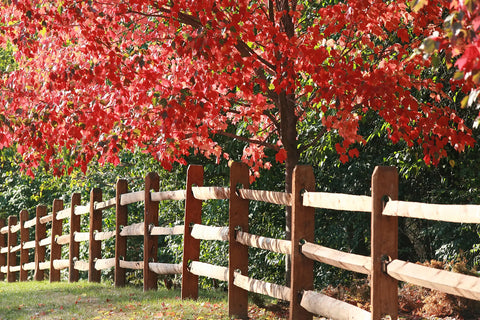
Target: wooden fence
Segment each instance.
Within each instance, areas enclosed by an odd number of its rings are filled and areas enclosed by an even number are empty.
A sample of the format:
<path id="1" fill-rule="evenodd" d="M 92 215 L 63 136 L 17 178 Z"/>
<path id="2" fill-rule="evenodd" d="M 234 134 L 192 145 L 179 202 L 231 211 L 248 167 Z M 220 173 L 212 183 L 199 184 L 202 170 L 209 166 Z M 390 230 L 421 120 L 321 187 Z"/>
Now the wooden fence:
<path id="1" fill-rule="evenodd" d="M 182 274 L 182 298 L 196 299 L 198 295 L 198 277 L 203 276 L 228 282 L 229 315 L 247 319 L 248 292 L 255 292 L 290 302 L 290 319 L 312 319 L 314 314 L 336 319 L 379 319 L 388 314 L 395 320 L 398 315 L 398 280 L 473 299 L 480 300 L 480 278 L 430 268 L 398 259 L 398 216 L 466 223 L 480 223 L 480 205 L 439 205 L 398 201 L 398 174 L 394 167 L 377 167 L 372 175 L 371 196 L 364 196 L 315 192 L 315 181 L 312 168 L 308 166 L 297 166 L 294 172 L 292 193 L 253 190 L 249 188 L 249 168 L 243 163 L 232 163 L 229 187 L 203 187 L 203 166 L 189 166 L 185 190 L 171 191 L 159 191 L 159 177 L 155 172 L 146 176 L 144 191 L 129 192 L 126 180 L 117 181 L 115 198 L 103 201 L 101 189 L 92 189 L 89 203 L 82 206 L 79 194 L 72 195 L 70 205 L 65 209 L 62 200 L 55 200 L 49 215 L 45 206 L 37 206 L 35 218 L 29 219 L 28 211 L 21 211 L 19 217 L 11 216 L 0 224 L 0 276 L 10 282 L 28 280 L 28 271 L 33 271 L 33 280 L 44 280 L 44 270 L 49 270 L 50 281 L 60 281 L 60 270 L 68 269 L 70 282 L 78 281 L 80 271 L 88 271 L 88 280 L 94 282 L 100 281 L 100 270 L 114 268 L 114 286 L 125 286 L 127 269 L 143 269 L 143 290 L 156 289 L 158 274 Z M 371 256 L 363 256 L 321 246 L 315 243 L 314 234 L 315 208 L 371 213 Z M 313 284 L 313 260 L 371 276 L 371 308 L 370 312 L 314 291 Z M 249 233 L 249 201 L 261 201 L 292 207 L 292 240 L 275 239 Z M 287 287 L 248 277 L 248 247 L 254 247 L 279 253 L 291 255 L 291 284 Z M 202 201 L 211 199 L 229 199 L 229 226 L 202 226 Z M 183 258 L 181 264 L 158 263 L 158 235 L 183 235 Z M 229 241 L 228 267 L 215 266 L 199 260 L 200 240 Z M 158 226 L 159 209 L 163 200 L 185 201 L 184 225 L 171 228 Z M 125 261 L 128 236 L 143 236 L 143 261 Z M 136 202 L 144 202 L 144 222 L 128 224 L 128 205 Z M 116 229 L 102 231 L 102 210 L 115 207 Z M 115 258 L 102 259 L 101 242 L 115 237 Z M 79 261 L 79 244 L 88 241 L 89 250 L 88 261 Z M 89 214 L 89 232 L 80 232 L 80 216 Z M 62 234 L 62 225 L 68 221 L 70 234 Z M 68 259 L 62 259 L 62 247 L 68 245 Z M 50 248 L 50 261 L 45 261 L 46 247 Z M 34 250 L 34 261 L 29 261 L 29 250 Z M 35 239 L 30 240 L 29 234 L 35 234 Z M 51 231 L 47 238 L 47 224 Z"/>

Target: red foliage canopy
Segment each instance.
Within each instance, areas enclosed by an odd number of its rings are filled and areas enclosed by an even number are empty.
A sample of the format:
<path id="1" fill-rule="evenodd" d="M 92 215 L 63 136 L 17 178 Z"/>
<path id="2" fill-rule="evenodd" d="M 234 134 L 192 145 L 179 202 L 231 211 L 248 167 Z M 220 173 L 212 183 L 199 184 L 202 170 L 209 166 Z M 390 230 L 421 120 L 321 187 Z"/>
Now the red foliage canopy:
<path id="1" fill-rule="evenodd" d="M 269 167 L 264 160 L 264 148 L 277 150 L 276 161 L 296 163 L 301 150 L 296 124 L 313 115 L 318 119 L 317 139 L 327 130 L 335 130 L 344 139 L 336 148 L 343 162 L 359 154 L 354 145 L 365 141 L 358 131 L 359 122 L 368 110 L 376 111 L 389 125 L 389 136 L 395 142 L 403 140 L 411 146 L 417 144 L 423 146 L 426 163 L 435 162 L 446 154 L 445 148 L 448 144 L 460 151 L 473 143 L 470 131 L 456 112 L 440 103 L 445 96 L 443 85 L 421 75 L 431 62 L 411 53 L 435 30 L 440 31 L 443 1 L 430 1 L 414 13 L 404 1 L 358 0 L 320 7 L 315 2 L 278 0 L 239 1 L 235 0 L 87 0 L 13 0 L 13 4 L 1 6 L 0 13 L 1 42 L 15 44 L 18 69 L 1 77 L 0 147 L 16 142 L 28 165 L 44 162 L 61 171 L 64 157 L 73 158 L 76 166 L 84 166 L 97 155 L 103 161 L 116 162 L 118 149 L 140 147 L 157 156 L 166 167 L 193 151 L 209 156 L 228 157 L 212 137 L 219 134 L 249 142 L 242 159 L 257 167 Z M 415 93 L 429 89 L 432 97 L 429 102 L 420 102 Z"/>

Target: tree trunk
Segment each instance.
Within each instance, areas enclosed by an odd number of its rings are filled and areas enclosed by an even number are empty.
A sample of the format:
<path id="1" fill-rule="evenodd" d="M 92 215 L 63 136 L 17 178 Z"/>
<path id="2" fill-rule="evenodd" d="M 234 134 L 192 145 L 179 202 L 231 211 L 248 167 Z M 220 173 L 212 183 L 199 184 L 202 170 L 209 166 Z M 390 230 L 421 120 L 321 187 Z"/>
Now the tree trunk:
<path id="1" fill-rule="evenodd" d="M 279 95 L 277 103 L 280 113 L 280 133 L 282 142 L 287 154 L 285 174 L 285 192 L 291 193 L 292 189 L 292 181 L 293 171 L 299 160 L 300 154 L 297 142 L 297 124 L 298 118 L 295 112 L 295 74 L 293 62 L 287 60 L 284 65 L 282 74 L 286 74 L 290 79 L 288 88 L 283 88 Z M 292 1 L 291 6 L 288 0 L 278 0 L 276 2 L 277 12 L 284 12 L 279 23 L 281 30 L 290 38 L 294 36 L 295 30 L 292 18 L 288 13 L 295 10 L 296 1 Z M 287 206 L 285 216 L 286 224 L 285 222 L 286 239 L 291 240 L 291 207 Z M 286 285 L 290 284 L 291 265 L 290 264 L 290 256 L 286 255 L 285 261 L 286 277 Z M 282 52 L 277 53 L 278 58 L 282 56 Z"/>

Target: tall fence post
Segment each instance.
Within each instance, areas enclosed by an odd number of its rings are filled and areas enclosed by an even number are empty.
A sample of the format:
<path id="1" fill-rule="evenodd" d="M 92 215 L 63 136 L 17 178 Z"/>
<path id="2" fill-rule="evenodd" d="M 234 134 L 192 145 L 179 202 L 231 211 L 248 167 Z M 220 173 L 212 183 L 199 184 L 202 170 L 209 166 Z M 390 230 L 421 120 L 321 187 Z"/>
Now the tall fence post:
<path id="1" fill-rule="evenodd" d="M 46 249 L 44 246 L 40 246 L 40 241 L 46 237 L 46 225 L 41 223 L 40 219 L 47 214 L 47 210 L 46 206 L 42 205 L 38 205 L 36 208 L 36 213 L 35 236 L 35 262 L 34 281 L 40 281 L 44 280 L 44 270 L 40 268 L 40 263 L 45 261 L 45 257 Z"/>
<path id="2" fill-rule="evenodd" d="M 397 319 L 398 315 L 398 281 L 383 272 L 385 264 L 389 261 L 397 258 L 398 254 L 398 218 L 391 216 L 384 216 L 382 212 L 386 202 L 389 198 L 396 201 L 398 197 L 398 174 L 395 167 L 376 167 L 372 176 L 372 206 L 371 229 L 371 251 L 372 262 L 371 293 L 372 319 L 377 320 L 389 315 L 391 319 Z"/>
<path id="3" fill-rule="evenodd" d="M 0 250 L 0 268 L 6 266 L 7 258 L 6 253 L 2 253 Z M 0 249 L 7 247 L 6 238 L 4 234 L 0 232 Z M 5 273 L 0 270 L 0 281 L 4 281 L 5 277 Z M 0 219 L 0 229 L 4 227 L 5 225 L 5 221 L 4 219 Z"/>
<path id="4" fill-rule="evenodd" d="M 144 275 L 143 287 L 144 291 L 157 289 L 157 274 L 149 269 L 149 262 L 157 262 L 158 257 L 158 236 L 150 235 L 150 227 L 158 226 L 159 218 L 158 220 L 159 202 L 151 200 L 151 191 L 159 191 L 159 177 L 157 173 L 151 172 L 145 178 L 144 212 L 144 262 L 143 277 Z"/>
<path id="5" fill-rule="evenodd" d="M 79 253 L 80 243 L 75 241 L 75 233 L 80 231 L 80 216 L 75 214 L 75 207 L 81 203 L 81 197 L 80 193 L 73 193 L 71 199 L 70 224 L 70 231 L 69 254 L 69 281 L 70 283 L 79 281 L 79 270 L 75 269 L 75 262 L 79 257 Z"/>
<path id="6" fill-rule="evenodd" d="M 116 226 L 115 249 L 115 262 L 114 281 L 116 287 L 121 287 L 125 286 L 126 282 L 126 270 L 120 267 L 120 260 L 125 258 L 126 254 L 126 250 L 127 238 L 120 235 L 122 227 L 127 225 L 128 221 L 128 209 L 127 205 L 121 205 L 121 195 L 127 193 L 128 193 L 128 184 L 126 180 L 118 179 L 116 186 Z"/>
<path id="7" fill-rule="evenodd" d="M 10 231 L 12 227 L 17 224 L 17 217 L 15 216 L 9 216 L 8 219 L 8 245 L 7 243 L 8 248 L 7 261 L 7 281 L 10 282 L 15 282 L 16 280 L 16 273 L 11 271 L 11 268 L 16 265 L 16 253 L 12 251 L 13 246 L 17 246 L 17 234 L 18 233 Z"/>
<path id="8" fill-rule="evenodd" d="M 241 186 L 245 189 L 249 188 L 249 168 L 245 163 L 233 162 L 230 169 L 229 225 L 229 269 L 228 292 L 228 300 L 229 316 L 242 319 L 248 319 L 248 291 L 234 285 L 234 271 L 240 271 L 243 275 L 248 276 L 248 247 L 236 241 L 236 231 L 239 230 L 245 232 L 249 231 L 248 217 L 249 213 L 249 200 L 242 199 L 237 193 L 237 187 Z"/>
<path id="9" fill-rule="evenodd" d="M 292 209 L 291 222 L 292 229 L 291 238 L 292 251 L 291 252 L 291 273 L 290 296 L 290 307 L 289 320 L 303 319 L 304 320 L 313 319 L 313 314 L 304 309 L 300 304 L 303 291 L 308 290 L 313 290 L 313 270 L 314 264 L 312 260 L 304 256 L 301 252 L 301 241 L 314 242 L 314 231 L 315 227 L 314 208 L 303 206 L 302 192 L 307 191 L 311 192 L 315 191 L 315 177 L 311 166 L 296 166 L 293 173 L 292 188 L 292 201 L 291 205 Z"/>
<path id="10" fill-rule="evenodd" d="M 28 249 L 24 249 L 24 243 L 28 242 L 29 240 L 29 231 L 26 227 L 25 229 L 24 223 L 28 220 L 29 216 L 28 211 L 23 209 L 20 213 L 20 242 L 21 246 L 20 255 L 20 271 L 19 280 L 22 281 L 27 281 L 28 279 L 28 270 L 23 269 L 24 264 L 28 263 L 29 257 L 28 253 Z"/>
<path id="11" fill-rule="evenodd" d="M 192 186 L 203 186 L 204 172 L 203 166 L 197 165 L 189 165 L 187 173 L 185 209 L 184 228 L 184 242 L 183 255 L 182 278 L 182 286 L 181 293 L 182 299 L 190 298 L 191 299 L 198 299 L 198 276 L 189 271 L 189 264 L 190 262 L 199 260 L 200 245 L 200 241 L 191 236 L 191 226 L 194 224 L 201 224 L 202 205 L 202 201 L 195 198 L 192 191 Z"/>
<path id="12" fill-rule="evenodd" d="M 54 265 L 54 261 L 61 258 L 61 252 L 62 246 L 56 242 L 56 238 L 62 234 L 63 228 L 63 219 L 57 221 L 57 213 L 63 209 L 63 200 L 55 199 L 53 202 L 52 214 L 51 231 L 51 240 L 50 263 L 50 282 L 55 282 L 60 281 L 60 270 L 55 269 Z"/>
<path id="13" fill-rule="evenodd" d="M 93 188 L 90 193 L 90 213 L 89 220 L 90 218 L 89 233 L 89 261 L 88 282 L 100 282 L 101 278 L 101 272 L 95 268 L 95 264 L 96 260 L 101 258 L 101 241 L 96 241 L 94 236 L 96 232 L 100 232 L 102 229 L 102 210 L 95 210 L 95 202 L 101 202 L 103 198 L 102 190 L 98 188 Z"/>

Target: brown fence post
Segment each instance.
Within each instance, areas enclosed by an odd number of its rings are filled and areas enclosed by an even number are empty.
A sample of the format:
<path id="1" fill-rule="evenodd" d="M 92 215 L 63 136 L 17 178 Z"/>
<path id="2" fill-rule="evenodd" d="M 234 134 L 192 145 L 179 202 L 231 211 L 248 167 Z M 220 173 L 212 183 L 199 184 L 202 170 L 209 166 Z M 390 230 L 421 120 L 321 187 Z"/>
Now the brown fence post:
<path id="1" fill-rule="evenodd" d="M 28 249 L 24 249 L 23 247 L 24 243 L 28 242 L 29 240 L 29 229 L 25 228 L 24 225 L 25 221 L 27 221 L 29 217 L 28 211 L 23 209 L 20 213 L 20 241 L 21 245 L 20 258 L 20 267 L 21 265 L 19 279 L 21 281 L 27 281 L 28 277 L 28 271 L 23 268 L 24 264 L 28 263 L 29 262 Z"/>
<path id="2" fill-rule="evenodd" d="M 145 181 L 144 214 L 144 265 L 143 274 L 144 278 L 143 287 L 144 291 L 157 289 L 157 274 L 149 269 L 149 262 L 157 262 L 158 238 L 159 237 L 150 235 L 150 226 L 158 226 L 158 221 L 159 201 L 151 201 L 151 195 L 150 191 L 159 191 L 159 177 L 157 173 L 151 172 L 146 176 Z"/>
<path id="3" fill-rule="evenodd" d="M 17 217 L 15 216 L 9 216 L 8 219 L 8 241 L 7 268 L 7 281 L 10 282 L 15 282 L 16 280 L 16 273 L 11 271 L 11 267 L 15 266 L 16 264 L 16 253 L 11 251 L 12 247 L 17 245 L 17 233 L 15 232 L 11 232 L 11 227 L 17 224 Z"/>
<path id="4" fill-rule="evenodd" d="M 46 238 L 46 224 L 42 224 L 39 219 L 47 214 L 47 209 L 45 205 L 40 205 L 36 207 L 36 213 L 35 236 L 35 264 L 34 281 L 40 281 L 44 280 L 44 270 L 40 270 L 40 263 L 45 261 L 45 257 L 46 249 L 44 246 L 40 246 L 40 240 Z"/>
<path id="5" fill-rule="evenodd" d="M 75 262 L 79 257 L 79 252 L 80 244 L 74 240 L 76 232 L 80 232 L 80 216 L 75 214 L 75 207 L 81 203 L 81 197 L 80 193 L 73 193 L 71 199 L 70 224 L 70 232 L 69 255 L 69 281 L 70 283 L 79 281 L 79 270 L 75 269 Z"/>
<path id="6" fill-rule="evenodd" d="M 0 250 L 0 281 L 4 281 L 5 277 L 5 273 L 1 271 L 1 268 L 6 266 L 7 258 L 6 253 L 2 253 Z M 0 249 L 6 248 L 7 246 L 5 234 L 4 234 L 0 232 Z M 4 227 L 5 225 L 5 221 L 4 219 L 0 219 L 0 229 Z"/>
<path id="7" fill-rule="evenodd" d="M 96 260 L 101 258 L 101 241 L 96 241 L 94 237 L 95 233 L 102 231 L 102 210 L 95 210 L 95 202 L 101 202 L 103 197 L 102 190 L 98 188 L 93 188 L 90 193 L 90 214 L 89 218 L 90 222 L 89 229 L 89 263 L 88 282 L 100 282 L 101 278 L 101 272 L 95 268 L 95 264 Z"/>
<path id="8" fill-rule="evenodd" d="M 233 162 L 230 169 L 230 182 L 229 217 L 229 270 L 228 293 L 228 300 L 229 316 L 239 319 L 248 319 L 248 291 L 234 285 L 234 271 L 240 271 L 243 275 L 248 276 L 248 247 L 236 241 L 236 231 L 241 230 L 245 232 L 249 231 L 248 217 L 249 213 L 249 200 L 242 199 L 237 193 L 237 187 L 241 185 L 245 189 L 249 188 L 249 168 L 245 163 Z"/>
<path id="9" fill-rule="evenodd" d="M 397 319 L 398 315 L 398 281 L 388 276 L 383 270 L 384 264 L 390 260 L 396 259 L 398 255 L 398 217 L 384 216 L 382 214 L 385 203 L 388 199 L 397 200 L 398 196 L 398 174 L 395 167 L 376 167 L 372 176 L 372 206 L 371 229 L 371 248 L 372 264 L 371 291 L 372 319 L 377 320 L 389 315 L 391 319 Z"/>
<path id="10" fill-rule="evenodd" d="M 185 207 L 184 230 L 183 266 L 182 269 L 182 286 L 181 293 L 182 299 L 190 298 L 191 299 L 198 299 L 198 276 L 189 271 L 189 263 L 192 261 L 199 261 L 200 241 L 191 236 L 191 225 L 201 223 L 202 205 L 202 201 L 195 198 L 192 192 L 192 186 L 203 186 L 203 179 L 204 170 L 202 165 L 190 165 L 187 172 L 186 193 Z"/>
<path id="11" fill-rule="evenodd" d="M 60 281 L 60 270 L 56 270 L 54 266 L 54 261 L 61 258 L 61 252 L 62 246 L 56 242 L 56 238 L 62 234 L 63 224 L 63 219 L 59 220 L 56 219 L 57 212 L 61 211 L 63 208 L 63 200 L 55 199 L 53 202 L 52 214 L 51 237 L 50 267 L 50 282 L 55 282 Z"/>
<path id="12" fill-rule="evenodd" d="M 305 191 L 311 192 L 315 191 L 315 177 L 311 166 L 296 166 L 293 173 L 292 190 L 292 220 L 291 224 L 292 228 L 291 239 L 292 250 L 291 257 L 290 311 L 289 316 L 290 320 L 302 319 L 306 320 L 313 319 L 313 315 L 300 305 L 302 292 L 306 290 L 313 290 L 313 270 L 314 264 L 312 260 L 304 256 L 301 252 L 301 241 L 314 242 L 314 231 L 315 225 L 314 208 L 303 206 L 302 192 Z"/>
<path id="13" fill-rule="evenodd" d="M 127 238 L 120 236 L 120 234 L 122 227 L 127 225 L 128 221 L 128 209 L 127 205 L 121 205 L 121 195 L 127 193 L 128 193 L 128 184 L 126 180 L 121 179 L 117 181 L 116 188 L 116 227 L 115 250 L 115 262 L 114 281 L 116 287 L 121 287 L 125 286 L 126 282 L 126 273 L 125 269 L 120 267 L 120 260 L 125 258 L 126 254 L 126 250 Z"/>

